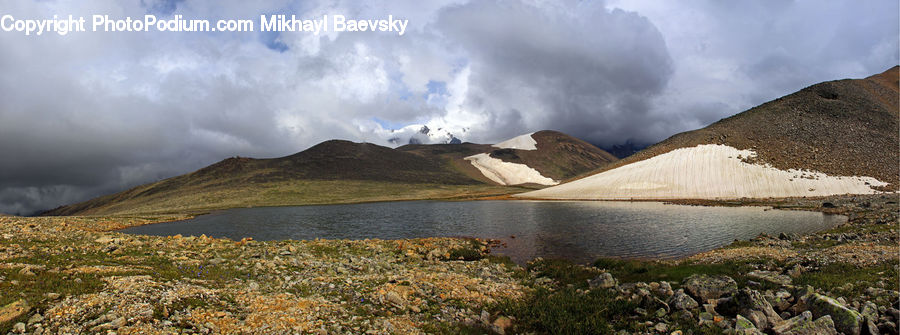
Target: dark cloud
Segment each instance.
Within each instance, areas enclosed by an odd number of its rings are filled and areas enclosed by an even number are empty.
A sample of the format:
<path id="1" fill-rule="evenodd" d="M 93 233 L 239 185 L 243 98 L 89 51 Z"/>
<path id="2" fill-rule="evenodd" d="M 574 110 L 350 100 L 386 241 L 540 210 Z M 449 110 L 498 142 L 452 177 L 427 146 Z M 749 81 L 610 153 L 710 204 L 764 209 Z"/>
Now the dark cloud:
<path id="1" fill-rule="evenodd" d="M 337 138 L 391 145 L 389 139 L 415 137 L 417 141 L 443 141 L 452 138 L 486 143 L 541 129 L 557 129 L 605 146 L 626 143 L 649 144 L 681 131 L 692 129 L 819 81 L 873 74 L 898 63 L 897 1 L 771 2 L 547 1 L 313 1 L 253 1 L 104 0 L 88 2 L 8 1 L 0 5 L 0 13 L 35 19 L 55 14 L 139 16 L 148 13 L 212 19 L 255 18 L 264 13 L 293 13 L 308 17 L 336 14 L 376 19 L 391 14 L 411 20 L 404 37 L 389 34 L 227 33 L 90 33 L 33 37 L 0 31 L 0 154 L 0 212 L 31 213 L 194 170 L 229 156 L 273 157 L 294 153 L 326 139 Z M 423 124 L 432 130 L 428 135 L 419 134 Z M 395 132 L 385 126 L 409 126 Z"/>

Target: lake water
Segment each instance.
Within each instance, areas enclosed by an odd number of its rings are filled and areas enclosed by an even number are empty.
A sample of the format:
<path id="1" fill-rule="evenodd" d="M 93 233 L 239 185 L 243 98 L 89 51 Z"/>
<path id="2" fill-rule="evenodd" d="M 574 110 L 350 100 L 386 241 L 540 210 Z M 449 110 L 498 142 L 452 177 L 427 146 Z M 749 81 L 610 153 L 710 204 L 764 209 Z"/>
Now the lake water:
<path id="1" fill-rule="evenodd" d="M 598 257 L 649 258 L 670 258 L 686 256 L 729 244 L 735 239 L 750 239 L 763 232 L 775 235 L 783 232 L 803 234 L 830 228 L 846 221 L 846 217 L 805 211 L 767 210 L 760 207 L 709 207 L 674 205 L 653 202 L 557 201 L 411 201 L 340 205 L 245 208 L 219 211 L 189 220 L 149 225 L 125 229 L 124 233 L 158 235 L 202 235 L 240 239 L 248 236 L 257 240 L 358 239 L 401 239 L 425 237 L 472 237 L 501 239 L 507 246 L 493 251 L 507 256 L 520 263 L 536 257 L 564 258 L 580 262 L 589 262 Z"/>

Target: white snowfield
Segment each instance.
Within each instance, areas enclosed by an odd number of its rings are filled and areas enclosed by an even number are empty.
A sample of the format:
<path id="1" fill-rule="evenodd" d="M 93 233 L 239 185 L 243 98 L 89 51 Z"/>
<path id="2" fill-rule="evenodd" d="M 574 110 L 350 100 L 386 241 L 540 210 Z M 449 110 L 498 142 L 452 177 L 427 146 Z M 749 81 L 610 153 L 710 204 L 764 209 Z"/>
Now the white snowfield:
<path id="1" fill-rule="evenodd" d="M 463 158 L 469 161 L 485 175 L 489 179 L 502 185 L 515 185 L 529 183 L 534 183 L 544 185 L 557 185 L 558 182 L 543 176 L 536 170 L 524 164 L 513 163 L 505 162 L 499 159 L 491 157 L 488 153 L 483 153 Z"/>
<path id="2" fill-rule="evenodd" d="M 851 177 L 831 176 L 818 172 L 795 170 L 782 170 L 766 165 L 745 163 L 740 159 L 756 155 L 752 150 L 739 150 L 730 146 L 710 144 L 676 150 L 588 177 L 561 185 L 517 195 L 524 198 L 621 200 L 626 199 L 723 199 L 808 196 L 820 196 L 840 194 L 866 194 L 879 193 L 871 187 L 888 184 L 871 177 Z"/>
<path id="3" fill-rule="evenodd" d="M 492 145 L 492 147 L 501 148 L 511 149 L 526 150 L 537 150 L 536 145 L 537 143 L 532 136 L 535 133 L 529 133 Z"/>

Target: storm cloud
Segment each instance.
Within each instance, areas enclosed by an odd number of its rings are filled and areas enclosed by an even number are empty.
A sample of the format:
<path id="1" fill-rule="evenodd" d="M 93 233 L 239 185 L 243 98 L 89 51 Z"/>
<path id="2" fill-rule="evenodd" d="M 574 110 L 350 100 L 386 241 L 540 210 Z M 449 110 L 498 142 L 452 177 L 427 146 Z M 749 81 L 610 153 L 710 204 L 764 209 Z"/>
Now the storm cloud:
<path id="1" fill-rule="evenodd" d="M 871 75 L 898 64 L 898 5 L 896 1 L 841 2 L 785 1 L 758 2 L 558 1 L 391 1 L 180 1 L 162 0 L 31 1 L 17 0 L 0 3 L 0 15 L 41 18 L 63 15 L 89 16 L 95 14 L 138 17 L 148 13 L 166 17 L 258 19 L 260 14 L 291 14 L 311 18 L 329 15 L 378 19 L 391 15 L 410 20 L 406 34 L 372 33 L 174 33 L 80 33 L 34 36 L 0 31 L 0 212 L 27 214 L 188 172 L 231 156 L 270 157 L 289 155 L 332 137 L 395 146 L 402 127 L 426 125 L 434 131 L 467 141 L 489 143 L 541 129 L 556 129 L 604 146 L 630 142 L 653 143 L 681 131 L 693 129 L 819 81 Z"/>

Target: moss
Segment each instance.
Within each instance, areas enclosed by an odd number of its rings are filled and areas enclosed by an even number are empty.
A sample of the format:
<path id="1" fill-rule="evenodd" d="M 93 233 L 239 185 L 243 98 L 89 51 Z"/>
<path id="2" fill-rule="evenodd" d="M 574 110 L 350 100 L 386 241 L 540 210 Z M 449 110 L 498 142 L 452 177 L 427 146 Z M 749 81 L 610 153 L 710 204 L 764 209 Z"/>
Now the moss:
<path id="1" fill-rule="evenodd" d="M 635 323 L 627 317 L 638 305 L 626 301 L 615 299 L 616 294 L 605 290 L 598 290 L 582 291 L 573 287 L 566 287 L 556 290 L 539 287 L 521 300 L 507 300 L 498 304 L 497 309 L 506 315 L 514 316 L 517 320 L 514 333 L 527 332 L 534 332 L 552 334 L 596 334 L 611 333 L 615 329 L 634 329 Z"/>
<path id="2" fill-rule="evenodd" d="M 887 263 L 870 267 L 859 267 L 855 265 L 847 263 L 834 263 L 821 267 L 817 270 L 802 273 L 798 278 L 794 280 L 795 284 L 802 286 L 808 285 L 831 292 L 838 292 L 845 295 L 862 295 L 868 287 L 879 281 L 891 282 L 895 283 L 900 281 L 900 275 L 898 275 L 898 264 L 900 260 L 895 260 Z M 847 283 L 853 283 L 852 287 L 848 288 Z"/>

